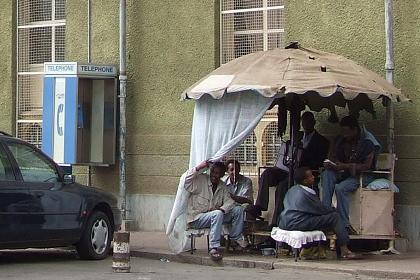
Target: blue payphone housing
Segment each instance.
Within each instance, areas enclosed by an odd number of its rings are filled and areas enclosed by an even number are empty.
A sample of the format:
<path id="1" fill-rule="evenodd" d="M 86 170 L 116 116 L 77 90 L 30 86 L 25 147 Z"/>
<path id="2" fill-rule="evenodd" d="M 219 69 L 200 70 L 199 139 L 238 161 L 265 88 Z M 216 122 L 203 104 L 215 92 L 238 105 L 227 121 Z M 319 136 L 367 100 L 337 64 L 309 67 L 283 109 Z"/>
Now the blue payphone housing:
<path id="1" fill-rule="evenodd" d="M 116 116 L 117 72 L 115 66 L 109 66 L 86 64 L 82 64 L 75 62 L 61 62 L 57 63 L 44 63 L 44 72 L 43 113 L 42 145 L 42 150 L 60 164 L 85 165 L 109 165 L 115 163 L 116 141 Z"/>

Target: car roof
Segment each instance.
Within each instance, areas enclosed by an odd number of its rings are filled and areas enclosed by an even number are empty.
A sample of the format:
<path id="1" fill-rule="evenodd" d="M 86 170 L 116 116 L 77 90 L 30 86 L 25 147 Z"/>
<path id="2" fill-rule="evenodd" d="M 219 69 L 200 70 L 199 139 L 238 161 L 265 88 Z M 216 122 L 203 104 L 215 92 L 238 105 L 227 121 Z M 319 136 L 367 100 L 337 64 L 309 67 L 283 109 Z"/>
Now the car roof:
<path id="1" fill-rule="evenodd" d="M 28 143 L 29 145 L 29 143 L 19 138 L 13 136 L 9 134 L 2 131 L 0 131 L 0 139 L 9 140 L 13 140 L 19 142 Z"/>
<path id="2" fill-rule="evenodd" d="M 0 131 L 0 136 L 13 137 L 12 135 L 3 131 Z"/>

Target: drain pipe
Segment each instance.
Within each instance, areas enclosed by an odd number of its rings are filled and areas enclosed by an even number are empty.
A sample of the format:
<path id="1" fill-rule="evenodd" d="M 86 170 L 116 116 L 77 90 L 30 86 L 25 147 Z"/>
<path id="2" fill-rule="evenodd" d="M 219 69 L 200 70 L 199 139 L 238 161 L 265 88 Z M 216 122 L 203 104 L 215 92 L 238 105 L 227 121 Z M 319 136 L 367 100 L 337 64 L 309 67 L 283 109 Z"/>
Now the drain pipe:
<path id="1" fill-rule="evenodd" d="M 392 84 L 394 83 L 394 55 L 393 32 L 393 0 L 385 0 L 385 22 L 386 56 L 385 71 L 386 69 L 386 80 Z M 387 145 L 388 151 L 391 155 L 395 153 L 394 141 L 394 107 L 392 102 L 389 98 L 386 110 L 387 126 L 388 130 L 387 139 Z M 395 241 L 390 239 L 389 244 L 389 248 L 382 252 L 397 254 L 401 254 L 395 248 Z"/>
<path id="2" fill-rule="evenodd" d="M 91 9 L 92 7 L 91 0 L 88 0 L 87 3 L 87 51 L 87 63 L 91 63 L 92 59 L 91 53 L 92 47 L 92 24 L 91 15 L 92 17 Z M 88 166 L 87 186 L 91 186 L 92 184 L 92 167 L 93 166 L 89 165 Z"/>
<path id="3" fill-rule="evenodd" d="M 385 0 L 385 25 L 386 47 L 386 62 L 385 66 L 386 74 L 386 80 L 392 84 L 394 83 L 394 55 L 393 32 L 393 0 Z M 387 144 L 388 152 L 392 154 L 395 152 L 394 141 L 394 107 L 392 101 L 388 99 L 388 103 L 386 109 L 387 126 L 388 130 L 387 139 Z"/>
<path id="4" fill-rule="evenodd" d="M 88 0 L 87 5 L 87 45 L 87 62 L 90 63 L 91 63 L 91 47 L 92 39 L 91 41 L 92 35 L 91 37 L 92 31 L 92 26 L 91 17 L 92 15 L 91 10 L 92 6 L 91 4 L 91 0 Z"/>
<path id="5" fill-rule="evenodd" d="M 126 86 L 127 82 L 126 67 L 126 0 L 120 0 L 119 13 L 119 51 L 120 57 L 119 74 L 120 90 L 119 94 L 120 112 L 119 142 L 119 186 L 120 206 L 122 214 L 123 225 L 127 217 L 126 200 Z"/>
<path id="6" fill-rule="evenodd" d="M 120 272 L 126 273 L 130 272 L 130 247 L 129 242 L 130 236 L 130 232 L 126 231 L 127 214 L 126 203 L 126 85 L 127 81 L 126 70 L 126 0 L 120 0 L 119 9 L 119 39 L 120 69 L 119 74 L 120 90 L 119 94 L 120 112 L 119 143 L 119 185 L 120 207 L 122 215 L 122 223 L 121 230 L 114 233 L 113 264 L 112 266 L 113 272 L 122 273 Z"/>

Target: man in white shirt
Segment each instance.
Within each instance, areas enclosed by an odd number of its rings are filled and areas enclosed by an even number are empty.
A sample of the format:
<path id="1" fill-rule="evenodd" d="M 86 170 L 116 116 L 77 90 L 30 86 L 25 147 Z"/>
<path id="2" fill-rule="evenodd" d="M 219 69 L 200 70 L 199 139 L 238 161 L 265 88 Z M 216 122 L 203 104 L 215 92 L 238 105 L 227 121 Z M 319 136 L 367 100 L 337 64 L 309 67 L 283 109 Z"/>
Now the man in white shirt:
<path id="1" fill-rule="evenodd" d="M 184 185 L 185 190 L 191 193 L 188 203 L 187 216 L 187 220 L 189 227 L 198 229 L 205 228 L 210 228 L 209 241 L 210 250 L 209 254 L 213 260 L 218 260 L 222 259 L 222 254 L 219 249 L 222 230 L 222 224 L 231 224 L 230 235 L 230 239 L 236 242 L 240 247 L 245 248 L 248 244 L 242 235 L 243 227 L 243 208 L 235 203 L 232 199 L 227 189 L 225 184 L 221 179 L 225 173 L 225 165 L 221 162 L 216 162 L 211 165 L 209 175 L 201 172 L 210 165 L 208 161 L 204 161 L 187 172 Z"/>
<path id="2" fill-rule="evenodd" d="M 253 192 L 252 183 L 251 179 L 240 174 L 241 168 L 240 163 L 236 160 L 231 159 L 226 162 L 228 176 L 225 180 L 225 182 L 232 199 L 239 204 L 253 204 L 254 200 L 253 199 Z"/>

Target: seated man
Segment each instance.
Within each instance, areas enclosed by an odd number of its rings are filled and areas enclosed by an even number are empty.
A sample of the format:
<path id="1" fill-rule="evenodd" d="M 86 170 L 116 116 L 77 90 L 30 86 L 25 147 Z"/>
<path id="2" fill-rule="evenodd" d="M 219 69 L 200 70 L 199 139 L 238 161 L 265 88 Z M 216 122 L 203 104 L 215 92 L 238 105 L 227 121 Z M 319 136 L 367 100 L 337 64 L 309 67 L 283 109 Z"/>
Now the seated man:
<path id="1" fill-rule="evenodd" d="M 237 160 L 227 160 L 226 164 L 228 176 L 225 181 L 228 190 L 232 198 L 236 203 L 241 204 L 253 204 L 254 200 L 253 199 L 253 192 L 252 183 L 251 179 L 240 174 L 241 169 L 240 164 Z"/>
<path id="2" fill-rule="evenodd" d="M 337 245 L 339 245 L 341 250 L 341 256 L 344 258 L 356 258 L 357 256 L 348 249 L 347 245 L 349 241 L 349 237 L 343 222 L 335 209 L 330 206 L 326 206 L 322 204 L 312 187 L 314 183 L 314 177 L 310 168 L 306 167 L 301 167 L 294 171 L 294 178 L 296 185 L 289 189 L 284 200 L 284 209 L 280 215 L 279 228 L 291 231 L 296 230 L 300 231 L 327 230 L 333 230 L 337 236 Z"/>
<path id="3" fill-rule="evenodd" d="M 276 225 L 278 221 L 278 216 L 283 209 L 283 200 L 288 188 L 288 172 L 276 166 L 267 169 L 263 172 L 259 180 L 259 186 L 254 215 L 259 216 L 262 211 L 266 211 L 268 207 L 269 195 L 268 187 L 276 186 L 275 203 L 275 208 L 271 224 Z M 315 130 L 315 126 L 316 122 L 314 116 L 310 111 L 303 113 L 301 122 L 304 132 L 302 139 L 303 152 L 300 161 L 300 166 L 307 166 L 314 170 L 319 169 L 323 164 L 323 160 L 327 157 L 329 146 L 329 141 Z M 282 155 L 277 156 L 281 157 Z"/>
<path id="4" fill-rule="evenodd" d="M 325 206 L 331 206 L 334 190 L 337 198 L 337 209 L 341 219 L 344 223 L 350 233 L 354 233 L 349 223 L 349 193 L 356 191 L 359 186 L 359 176 L 361 172 L 375 169 L 377 153 L 380 151 L 380 145 L 373 135 L 365 129 L 362 131 L 358 123 L 357 119 L 351 116 L 346 116 L 340 121 L 341 131 L 341 135 L 336 138 L 335 144 L 330 157 L 331 161 L 323 163 L 326 169 L 322 174 L 322 201 Z M 364 183 L 368 184 L 374 179 L 366 177 Z"/>
<path id="5" fill-rule="evenodd" d="M 229 236 L 234 241 L 241 247 L 244 248 L 248 245 L 242 234 L 243 228 L 243 208 L 240 206 L 236 206 L 229 193 L 224 182 L 220 180 L 225 173 L 225 165 L 221 162 L 215 162 L 210 169 L 210 175 L 199 172 L 210 165 L 205 161 L 188 171 L 186 175 L 184 189 L 191 193 L 188 203 L 187 220 L 189 227 L 198 229 L 203 228 L 210 228 L 209 241 L 210 251 L 210 255 L 213 260 L 219 260 L 223 257 L 219 249 L 223 223 L 228 223 L 232 224 Z"/>

